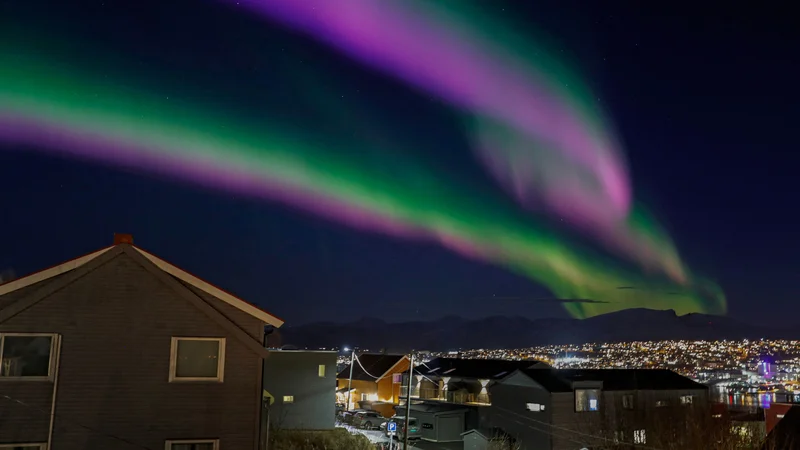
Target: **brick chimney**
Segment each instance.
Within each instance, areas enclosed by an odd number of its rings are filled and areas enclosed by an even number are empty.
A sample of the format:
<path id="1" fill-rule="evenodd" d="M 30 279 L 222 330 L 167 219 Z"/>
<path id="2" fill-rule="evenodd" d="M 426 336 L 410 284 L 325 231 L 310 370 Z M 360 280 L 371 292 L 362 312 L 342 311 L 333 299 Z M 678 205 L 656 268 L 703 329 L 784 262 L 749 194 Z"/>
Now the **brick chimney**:
<path id="1" fill-rule="evenodd" d="M 128 244 L 133 245 L 133 236 L 130 234 L 118 233 L 114 233 L 114 245 L 124 244 Z"/>

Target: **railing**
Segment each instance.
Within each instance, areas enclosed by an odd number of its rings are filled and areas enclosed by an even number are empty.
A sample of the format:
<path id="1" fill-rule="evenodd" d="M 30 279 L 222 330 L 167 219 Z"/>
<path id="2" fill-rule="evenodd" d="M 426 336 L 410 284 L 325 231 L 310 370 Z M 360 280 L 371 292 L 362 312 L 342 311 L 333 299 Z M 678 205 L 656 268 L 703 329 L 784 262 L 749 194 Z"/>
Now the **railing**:
<path id="1" fill-rule="evenodd" d="M 489 394 L 477 394 L 460 391 L 443 391 L 433 388 L 414 388 L 411 397 L 423 400 L 435 400 L 449 403 L 460 404 L 491 404 Z M 406 386 L 400 388 L 400 397 L 406 397 Z"/>

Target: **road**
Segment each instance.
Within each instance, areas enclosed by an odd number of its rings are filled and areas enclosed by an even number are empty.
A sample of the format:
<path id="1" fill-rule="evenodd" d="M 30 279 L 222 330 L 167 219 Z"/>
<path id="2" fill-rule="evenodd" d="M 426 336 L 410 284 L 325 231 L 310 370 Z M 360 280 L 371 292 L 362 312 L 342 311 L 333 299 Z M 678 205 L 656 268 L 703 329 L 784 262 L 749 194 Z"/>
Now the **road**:
<path id="1" fill-rule="evenodd" d="M 442 443 L 420 440 L 414 443 L 409 443 L 408 449 L 433 450 L 463 450 L 463 442 L 454 442 Z M 379 444 L 385 444 L 388 449 L 389 439 L 383 432 L 376 430 L 368 430 L 360 429 L 344 424 L 337 424 L 337 427 L 344 428 L 354 434 L 361 434 L 368 438 L 372 443 Z M 395 441 L 394 449 L 398 450 L 402 450 L 402 442 Z"/>

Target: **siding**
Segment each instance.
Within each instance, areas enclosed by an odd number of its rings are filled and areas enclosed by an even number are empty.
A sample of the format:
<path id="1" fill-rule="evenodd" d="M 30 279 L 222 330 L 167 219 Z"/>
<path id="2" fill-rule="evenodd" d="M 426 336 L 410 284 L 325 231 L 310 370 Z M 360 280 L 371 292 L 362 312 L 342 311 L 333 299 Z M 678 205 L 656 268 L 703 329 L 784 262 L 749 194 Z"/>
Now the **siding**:
<path id="1" fill-rule="evenodd" d="M 35 332 L 55 332 L 63 335 L 53 447 L 58 450 L 104 450 L 110 448 L 125 448 L 126 444 L 103 435 L 114 435 L 130 441 L 141 447 L 162 449 L 165 439 L 220 438 L 221 449 L 254 449 L 257 430 L 257 414 L 256 401 L 261 391 L 261 359 L 195 307 L 182 299 L 127 255 L 123 253 L 75 282 L 0 325 L 0 331 Z M 168 383 L 171 336 L 226 337 L 225 383 Z M 35 401 L 49 413 L 49 398 L 44 402 L 41 392 L 26 392 L 34 388 L 32 383 L 8 382 L 0 387 Z M 0 440 L 7 442 L 17 429 L 4 422 L 0 422 Z M 229 306 L 218 300 L 203 298 L 222 312 Z M 41 442 L 47 440 L 37 424 L 32 428 Z M 241 326 L 255 332 L 255 324 L 246 323 Z M 51 385 L 42 383 L 42 390 L 49 392 Z"/>
<path id="2" fill-rule="evenodd" d="M 552 418 L 552 409 L 550 393 L 544 389 L 528 386 L 505 384 L 496 384 L 491 387 L 492 405 L 484 409 L 489 413 L 483 415 L 482 419 L 487 427 L 496 427 L 501 429 L 509 435 L 520 445 L 519 450 L 528 450 L 551 449 L 553 430 L 550 425 Z M 545 411 L 535 412 L 526 410 L 526 403 L 537 403 L 545 406 Z"/>
<path id="3" fill-rule="evenodd" d="M 337 354 L 333 352 L 272 351 L 269 358 L 264 361 L 264 388 L 276 399 L 270 410 L 270 422 L 278 428 L 320 430 L 333 428 L 335 419 L 336 360 Z M 291 404 L 283 404 L 283 397 L 287 395 L 291 395 L 295 401 Z M 325 365 L 325 377 L 319 377 L 319 365 Z"/>

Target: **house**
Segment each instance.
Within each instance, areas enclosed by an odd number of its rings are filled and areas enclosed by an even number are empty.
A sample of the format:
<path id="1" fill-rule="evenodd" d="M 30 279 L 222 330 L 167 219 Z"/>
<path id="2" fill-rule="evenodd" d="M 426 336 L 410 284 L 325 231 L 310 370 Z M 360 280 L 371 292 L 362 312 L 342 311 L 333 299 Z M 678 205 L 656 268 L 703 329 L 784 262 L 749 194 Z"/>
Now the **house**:
<path id="1" fill-rule="evenodd" d="M 419 424 L 422 439 L 434 442 L 457 442 L 462 440 L 462 435 L 470 418 L 470 408 L 462 405 L 425 403 L 412 401 L 409 417 L 416 418 Z M 395 409 L 398 416 L 405 416 L 406 405 L 396 405 Z"/>
<path id="2" fill-rule="evenodd" d="M 777 405 L 773 404 L 767 411 L 769 421 L 770 410 L 775 409 L 771 414 L 775 416 L 772 420 L 772 426 L 761 449 L 764 450 L 800 450 L 800 405 L 794 404 L 782 404 L 786 408 L 773 408 Z"/>
<path id="3" fill-rule="evenodd" d="M 685 435 L 693 407 L 705 413 L 708 402 L 708 390 L 706 386 L 668 370 L 626 369 L 568 370 L 533 368 L 517 370 L 493 384 L 489 389 L 492 400 L 484 425 L 501 429 L 515 440 L 520 449 L 571 449 L 614 444 L 652 445 L 653 441 L 672 432 L 672 427 L 679 431 L 670 435 Z"/>
<path id="4" fill-rule="evenodd" d="M 516 361 L 484 359 L 435 358 L 414 368 L 412 379 L 412 393 L 411 416 L 420 420 L 423 439 L 439 442 L 461 441 L 463 432 L 481 427 L 486 421 L 483 417 L 491 401 L 488 389 L 492 384 L 520 368 L 541 367 L 551 367 L 537 360 Z M 405 398 L 408 375 L 407 371 L 403 376 L 404 382 L 400 392 L 401 398 Z M 402 404 L 398 411 L 404 415 Z"/>
<path id="5" fill-rule="evenodd" d="M 487 405 L 491 403 L 489 394 L 487 389 L 489 385 L 519 369 L 537 367 L 551 367 L 541 361 L 533 360 L 514 361 L 510 360 L 448 358 L 435 358 L 414 368 L 414 379 L 412 379 L 412 398 L 423 400 L 458 404 Z M 405 397 L 405 387 L 400 394 Z"/>
<path id="6" fill-rule="evenodd" d="M 359 407 L 378 411 L 386 417 L 390 417 L 394 412 L 394 406 L 399 403 L 402 378 L 402 373 L 409 369 L 409 358 L 404 355 L 378 354 L 354 355 L 354 362 L 352 372 L 352 383 L 350 363 L 337 374 L 337 402 L 346 404 L 348 409 L 354 409 L 357 403 Z"/>
<path id="7" fill-rule="evenodd" d="M 263 345 L 264 325 L 282 326 L 283 321 L 133 245 L 132 236 L 116 234 L 113 245 L 0 286 L 0 446 L 24 449 L 103 450 L 111 448 L 187 449 L 199 450 L 258 449 L 262 435 L 262 362 L 271 355 Z"/>
<path id="8" fill-rule="evenodd" d="M 269 411 L 270 423 L 275 427 L 283 429 L 325 430 L 334 428 L 335 418 L 336 373 L 337 351 L 321 351 L 270 349 L 270 356 L 264 360 L 264 394 L 270 404 Z"/>

